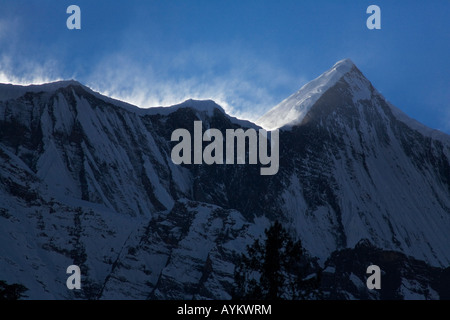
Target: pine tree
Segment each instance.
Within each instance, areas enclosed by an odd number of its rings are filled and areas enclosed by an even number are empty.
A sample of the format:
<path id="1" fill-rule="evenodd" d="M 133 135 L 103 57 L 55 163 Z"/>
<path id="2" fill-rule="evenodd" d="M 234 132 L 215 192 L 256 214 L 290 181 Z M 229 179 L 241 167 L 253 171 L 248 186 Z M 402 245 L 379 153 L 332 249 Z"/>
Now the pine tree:
<path id="1" fill-rule="evenodd" d="M 278 221 L 276 221 L 270 228 L 265 230 L 265 239 L 262 245 L 258 238 L 252 245 L 247 247 L 247 255 L 242 254 L 235 271 L 235 282 L 234 299 L 256 299 L 261 300 L 300 299 L 308 297 L 317 297 L 319 280 L 319 273 L 307 280 L 304 279 L 306 273 L 311 271 L 309 267 L 308 259 L 305 254 L 300 241 L 294 241 L 289 234 Z"/>

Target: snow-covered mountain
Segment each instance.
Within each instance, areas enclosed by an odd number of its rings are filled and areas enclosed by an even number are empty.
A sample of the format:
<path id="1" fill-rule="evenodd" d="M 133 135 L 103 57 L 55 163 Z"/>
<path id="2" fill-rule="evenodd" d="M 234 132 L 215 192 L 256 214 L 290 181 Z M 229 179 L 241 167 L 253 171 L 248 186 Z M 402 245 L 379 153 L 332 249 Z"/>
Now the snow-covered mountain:
<path id="1" fill-rule="evenodd" d="M 280 138 L 283 148 L 280 167 L 290 174 L 284 196 L 285 200 L 284 212 L 295 221 L 299 234 L 308 234 L 311 225 L 324 227 L 322 241 L 318 245 L 313 236 L 311 246 L 321 246 L 317 254 L 334 250 L 336 244 L 353 247 L 362 237 L 367 237 L 381 247 L 400 250 L 436 265 L 448 265 L 446 229 L 448 225 L 450 203 L 449 190 L 450 175 L 449 156 L 449 137 L 439 132 L 428 129 L 412 120 L 387 102 L 350 60 L 343 60 L 314 81 L 318 87 L 308 85 L 267 113 L 278 116 L 277 125 L 284 131 Z M 295 126 L 290 116 L 299 110 L 300 115 Z M 263 116 L 258 123 L 262 125 L 267 117 Z M 307 103 L 298 105 L 297 98 Z M 320 218 L 324 219 L 322 223 L 313 223 Z M 331 235 L 330 230 L 335 230 L 333 240 Z M 304 115 L 301 110 L 308 110 Z"/>
<path id="2" fill-rule="evenodd" d="M 342 60 L 263 116 L 257 123 L 267 128 L 280 128 L 280 170 L 275 176 L 261 176 L 256 165 L 175 165 L 171 160 L 171 134 L 175 129 L 184 128 L 193 133 L 194 120 L 201 120 L 204 127 L 217 129 L 258 128 L 255 124 L 228 116 L 215 102 L 189 100 L 177 106 L 143 109 L 103 96 L 74 81 L 65 81 L 37 86 L 0 85 L 0 264 L 0 280 L 27 285 L 30 298 L 200 299 L 204 298 L 229 299 L 232 287 L 235 258 L 276 219 L 280 220 L 314 257 L 318 257 L 321 266 L 340 270 L 341 279 L 345 278 L 336 252 L 351 250 L 364 238 L 380 251 L 397 252 L 427 264 L 431 270 L 448 267 L 450 262 L 450 137 L 415 122 L 386 101 L 350 60 Z M 66 267 L 72 264 L 80 265 L 83 276 L 81 291 L 71 291 L 66 288 Z M 421 291 L 410 286 L 396 287 L 395 298 L 417 296 Z M 333 292 L 335 297 L 359 297 L 354 292 L 347 294 Z M 421 297 L 440 297 L 441 291 L 434 292 Z"/>

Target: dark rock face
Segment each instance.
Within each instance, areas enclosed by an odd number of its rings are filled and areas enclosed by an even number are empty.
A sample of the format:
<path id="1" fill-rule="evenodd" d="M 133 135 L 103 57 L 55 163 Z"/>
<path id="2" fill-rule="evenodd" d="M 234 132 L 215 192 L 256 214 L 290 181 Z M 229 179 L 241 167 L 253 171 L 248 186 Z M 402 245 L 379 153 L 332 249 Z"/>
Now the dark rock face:
<path id="1" fill-rule="evenodd" d="M 325 264 L 325 270 L 322 274 L 322 290 L 326 293 L 325 296 L 330 299 L 360 299 L 364 300 L 371 299 L 389 300 L 410 299 L 448 299 L 449 294 L 448 283 L 449 285 L 448 268 L 444 269 L 430 266 L 424 262 L 395 251 L 382 250 L 371 245 L 369 241 L 363 240 L 352 249 L 344 249 L 333 253 Z M 366 285 L 366 281 L 370 274 L 366 274 L 367 267 L 373 264 L 379 265 L 381 272 L 381 289 L 375 289 L 369 290 Z"/>

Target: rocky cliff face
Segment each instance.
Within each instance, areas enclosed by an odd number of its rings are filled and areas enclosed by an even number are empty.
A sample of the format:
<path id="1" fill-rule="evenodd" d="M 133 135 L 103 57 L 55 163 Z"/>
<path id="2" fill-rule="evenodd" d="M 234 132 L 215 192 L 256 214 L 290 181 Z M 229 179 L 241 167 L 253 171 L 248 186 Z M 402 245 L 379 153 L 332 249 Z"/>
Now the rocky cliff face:
<path id="1" fill-rule="evenodd" d="M 228 299 L 232 288 L 235 258 L 277 218 L 297 237 L 312 256 L 318 257 L 321 266 L 331 265 L 337 270 L 361 274 L 347 266 L 335 251 L 352 250 L 364 238 L 382 252 L 396 251 L 399 260 L 412 259 L 420 260 L 432 270 L 448 267 L 450 260 L 449 237 L 450 219 L 450 137 L 416 123 L 387 102 L 350 60 L 340 62 L 262 117 L 258 124 L 280 129 L 280 170 L 275 176 L 260 176 L 260 165 L 175 165 L 171 160 L 171 134 L 175 129 L 184 128 L 193 133 L 194 121 L 201 120 L 204 128 L 216 128 L 220 130 L 258 128 L 255 124 L 230 117 L 215 102 L 189 100 L 177 106 L 144 110 L 103 96 L 74 81 L 27 87 L 0 85 L 0 279 L 25 284 L 30 298 L 97 298 L 142 299 L 205 298 Z M 79 264 L 83 275 L 81 291 L 70 291 L 65 287 L 67 265 Z M 336 298 L 373 297 L 358 294 L 343 282 L 341 291 L 332 293 Z M 422 290 L 405 289 L 396 297 L 411 298 L 411 292 L 418 292 L 421 297 L 440 297 L 442 293 L 437 289 L 431 295 Z M 392 297 L 401 289 L 393 288 Z"/>

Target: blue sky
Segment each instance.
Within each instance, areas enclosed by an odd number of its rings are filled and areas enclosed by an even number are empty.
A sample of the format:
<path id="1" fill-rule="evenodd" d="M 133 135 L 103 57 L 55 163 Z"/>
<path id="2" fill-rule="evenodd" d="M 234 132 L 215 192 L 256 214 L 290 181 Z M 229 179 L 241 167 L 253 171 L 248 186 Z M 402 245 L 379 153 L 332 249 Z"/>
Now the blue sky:
<path id="1" fill-rule="evenodd" d="M 73 78 L 101 92 L 144 107 L 175 104 L 189 98 L 214 99 L 234 115 L 253 120 L 332 66 L 338 60 L 349 57 L 387 99 L 410 116 L 431 127 L 450 133 L 450 0 L 421 1 L 407 0 L 345 0 L 335 1 L 281 0 L 275 1 L 253 0 L 160 0 L 156 1 L 120 0 L 116 1 L 98 0 L 0 0 L 0 81 L 25 84 Z M 71 3 L 81 7 L 81 30 L 68 30 L 66 9 Z M 381 30 L 368 30 L 366 9 L 371 3 L 381 7 Z"/>

